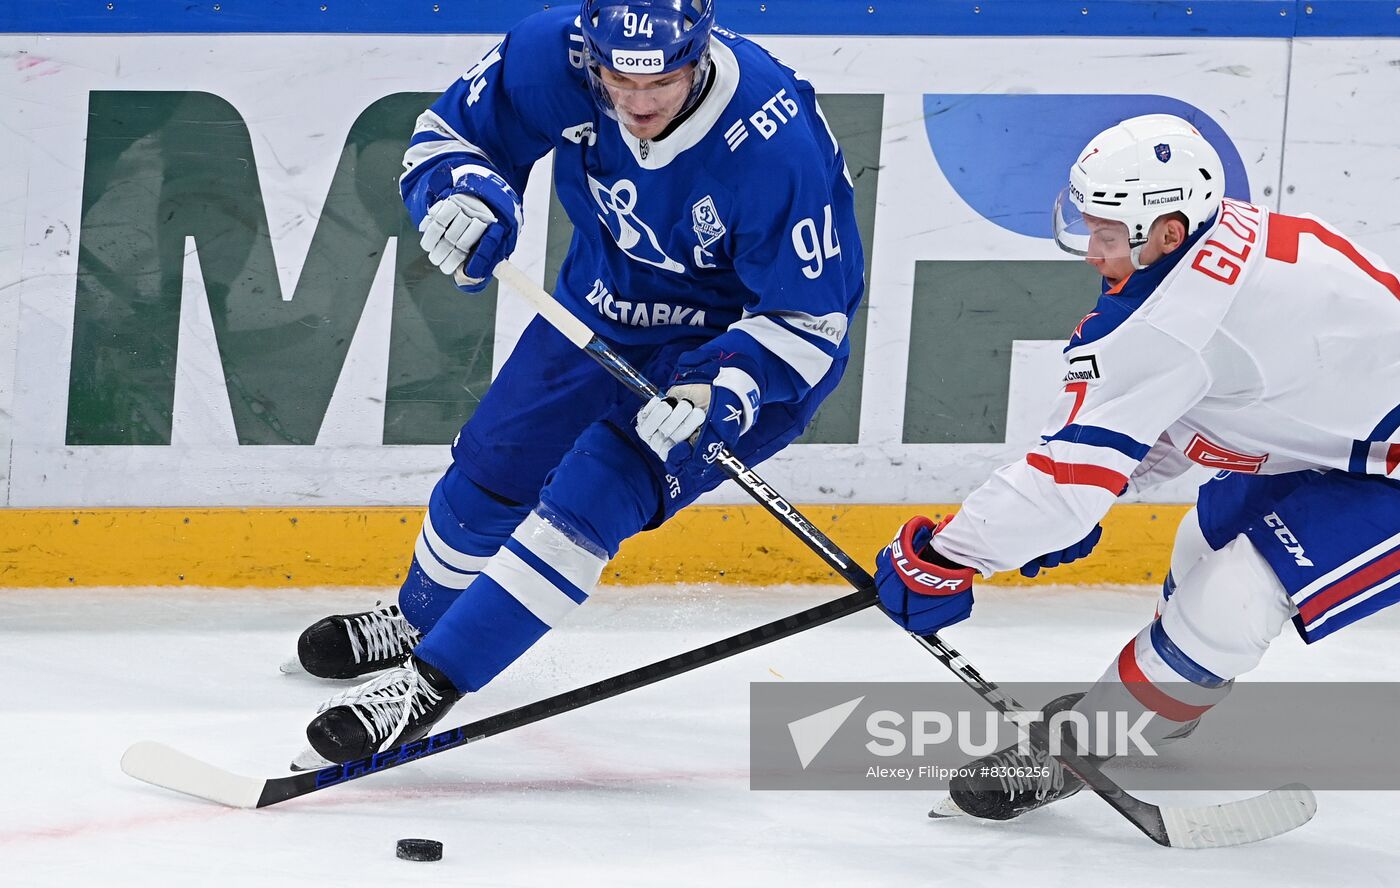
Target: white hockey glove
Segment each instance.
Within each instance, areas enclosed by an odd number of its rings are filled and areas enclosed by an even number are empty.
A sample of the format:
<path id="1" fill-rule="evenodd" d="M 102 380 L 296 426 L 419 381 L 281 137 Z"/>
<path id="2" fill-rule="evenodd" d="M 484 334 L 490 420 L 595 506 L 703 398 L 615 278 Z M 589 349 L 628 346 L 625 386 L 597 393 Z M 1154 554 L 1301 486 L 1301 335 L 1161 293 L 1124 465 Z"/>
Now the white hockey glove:
<path id="1" fill-rule="evenodd" d="M 429 262 L 448 275 L 458 272 L 490 225 L 497 221 L 496 216 L 483 201 L 472 195 L 457 193 L 448 196 L 431 207 L 420 225 L 422 236 L 419 244 L 428 254 Z"/>
<path id="2" fill-rule="evenodd" d="M 455 186 L 430 207 L 419 226 L 422 236 L 420 243 L 430 262 L 444 273 L 452 276 L 457 286 L 470 292 L 478 292 L 485 288 L 497 263 L 513 253 L 522 218 L 520 202 L 514 190 L 498 175 L 483 166 L 469 166 Z"/>
<path id="3" fill-rule="evenodd" d="M 697 456 L 707 464 L 714 462 L 720 447 L 733 451 L 741 435 L 750 428 L 757 414 L 760 399 L 757 386 L 747 374 L 729 367 L 721 371 L 714 384 L 682 383 L 671 387 L 664 398 L 653 398 L 639 411 L 636 421 L 637 434 L 663 462 L 668 473 L 675 475 L 684 469 L 687 462 Z"/>
<path id="4" fill-rule="evenodd" d="M 667 461 L 673 448 L 695 435 L 704 423 L 710 406 L 712 387 L 706 384 L 688 384 L 672 387 L 663 398 L 653 398 L 639 411 L 636 421 L 637 434 L 663 462 Z"/>

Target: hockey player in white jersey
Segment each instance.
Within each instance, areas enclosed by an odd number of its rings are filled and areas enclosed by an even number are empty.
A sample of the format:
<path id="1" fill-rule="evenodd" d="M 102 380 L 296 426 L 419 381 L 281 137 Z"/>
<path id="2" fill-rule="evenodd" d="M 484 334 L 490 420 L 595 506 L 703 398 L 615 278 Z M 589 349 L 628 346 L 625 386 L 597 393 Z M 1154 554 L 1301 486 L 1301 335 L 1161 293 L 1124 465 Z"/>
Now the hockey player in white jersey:
<path id="1" fill-rule="evenodd" d="M 554 296 L 669 395 L 645 405 L 542 319 L 533 321 L 452 447 L 452 464 L 434 489 L 398 603 L 375 611 L 326 618 L 304 632 L 298 646 L 300 665 L 322 677 L 350 678 L 390 667 L 384 674 L 327 702 L 306 731 L 316 753 L 341 764 L 423 736 L 461 695 L 482 688 L 585 600 L 624 539 L 662 523 L 725 477 L 705 456 L 719 443 L 752 465 L 795 440 L 840 379 L 848 358 L 847 326 L 862 297 L 864 261 L 855 220 L 852 183 L 810 85 L 755 44 L 715 25 L 712 0 L 587 0 L 527 17 L 420 117 L 405 156 L 401 190 L 430 262 L 469 293 L 484 289 L 496 264 L 512 252 L 522 220 L 520 200 L 533 164 L 552 150 L 556 193 L 575 227 Z"/>
<path id="2" fill-rule="evenodd" d="M 1233 679 L 1253 669 L 1288 622 L 1311 644 L 1400 599 L 1400 280 L 1384 263 L 1314 216 L 1289 216 L 1225 197 L 1218 155 L 1188 122 L 1162 114 L 1129 119 L 1095 136 L 1074 164 L 1055 211 L 1056 242 L 1091 263 L 1104 277 L 1100 300 L 1074 330 L 1066 349 L 1063 389 L 1040 442 L 1025 458 L 998 470 L 941 524 L 913 517 L 876 561 L 882 605 L 901 626 L 924 635 L 968 617 L 974 580 L 1030 562 L 1051 565 L 1086 554 L 1096 538 L 1096 524 L 1120 495 L 1175 477 L 1195 463 L 1217 470 L 1180 526 L 1156 617 L 1121 650 L 1089 692 L 1056 700 L 1045 709 L 1152 713 L 1149 739 L 1180 738 L 1229 693 Z M 1026 760 L 1011 747 L 981 762 L 1044 775 L 1042 779 L 953 780 L 950 799 L 964 813 L 1004 820 L 1081 789 L 1080 780 L 1040 752 Z"/>

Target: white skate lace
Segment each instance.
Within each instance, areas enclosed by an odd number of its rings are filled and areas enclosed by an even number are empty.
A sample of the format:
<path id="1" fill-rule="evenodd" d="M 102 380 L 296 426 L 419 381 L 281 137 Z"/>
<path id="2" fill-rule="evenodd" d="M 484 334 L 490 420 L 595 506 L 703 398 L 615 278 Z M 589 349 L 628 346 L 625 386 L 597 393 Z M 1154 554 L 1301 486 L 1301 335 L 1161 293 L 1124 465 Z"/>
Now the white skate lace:
<path id="1" fill-rule="evenodd" d="M 1012 747 L 989 756 L 987 763 L 999 777 L 1002 791 L 1008 793 L 1013 800 L 1018 794 L 1033 794 L 1037 801 L 1044 800 L 1046 796 L 1063 788 L 1065 781 L 1065 769 L 1046 752 L 1038 750 L 1029 755 L 1021 755 Z"/>
<path id="2" fill-rule="evenodd" d="M 400 736 L 411 720 L 442 701 L 442 694 L 436 690 L 411 665 L 393 669 L 353 689 L 333 696 L 322 704 L 318 712 L 324 712 L 336 706 L 348 706 L 370 733 L 376 744 L 376 751 L 382 751 L 391 740 Z"/>
<path id="3" fill-rule="evenodd" d="M 348 621 L 347 629 L 354 661 L 358 663 L 398 657 L 404 653 L 406 641 L 410 649 L 418 637 L 418 633 L 401 614 L 397 606 L 391 605 L 370 611 Z"/>

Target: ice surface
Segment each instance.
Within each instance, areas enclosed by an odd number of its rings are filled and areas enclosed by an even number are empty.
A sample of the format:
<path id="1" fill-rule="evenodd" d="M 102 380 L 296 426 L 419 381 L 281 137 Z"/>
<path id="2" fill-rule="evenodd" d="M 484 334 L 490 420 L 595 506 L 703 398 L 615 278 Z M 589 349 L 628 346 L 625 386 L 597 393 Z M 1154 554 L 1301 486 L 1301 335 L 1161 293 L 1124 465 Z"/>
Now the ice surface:
<path id="1" fill-rule="evenodd" d="M 226 809 L 132 781 L 117 769 L 121 752 L 134 741 L 152 738 L 248 776 L 280 776 L 318 702 L 342 686 L 277 672 L 301 628 L 327 613 L 364 609 L 387 590 L 0 590 L 0 672 L 8 680 L 0 714 L 11 755 L 0 788 L 0 885 L 500 885 L 802 885 L 1036 886 L 1392 884 L 1400 871 L 1393 826 L 1400 802 L 1395 793 L 1320 793 L 1316 820 L 1292 833 L 1255 846 L 1209 851 L 1159 849 L 1087 792 L 1012 824 L 927 820 L 932 794 L 916 792 L 750 792 L 747 784 L 749 681 L 956 680 L 917 645 L 869 611 L 650 687 L 376 776 L 258 811 Z M 607 588 L 488 689 L 458 705 L 448 719 L 471 720 L 679 652 L 845 593 L 835 586 L 747 590 L 719 587 Z M 1153 591 L 1146 588 L 1090 591 L 1042 587 L 981 592 L 976 617 L 945 636 L 993 681 L 1094 678 L 1152 613 Z M 1281 680 L 1394 680 L 1400 660 L 1399 612 L 1381 614 L 1307 650 L 1287 629 L 1255 676 Z M 394 858 L 396 839 L 430 837 L 446 843 L 440 863 L 413 863 Z M 1202 803 L 1202 794 L 1178 794 L 1177 803 Z"/>

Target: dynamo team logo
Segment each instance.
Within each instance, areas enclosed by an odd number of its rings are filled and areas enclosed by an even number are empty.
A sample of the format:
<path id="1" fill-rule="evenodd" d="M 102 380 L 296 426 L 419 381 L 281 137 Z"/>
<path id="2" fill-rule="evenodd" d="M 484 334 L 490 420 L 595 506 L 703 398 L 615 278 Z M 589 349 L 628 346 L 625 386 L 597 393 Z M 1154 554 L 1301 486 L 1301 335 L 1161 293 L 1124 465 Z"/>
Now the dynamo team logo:
<path id="1" fill-rule="evenodd" d="M 726 228 L 719 215 L 711 195 L 707 195 L 694 204 L 692 210 L 692 227 L 702 248 L 707 248 L 725 234 Z"/>
<path id="2" fill-rule="evenodd" d="M 588 180 L 591 192 L 601 211 L 598 218 L 609 230 L 618 246 L 624 253 L 634 260 L 675 273 L 684 273 L 685 267 L 665 253 L 652 228 L 636 215 L 637 187 L 630 179 L 620 179 L 610 189 L 589 175 Z"/>

